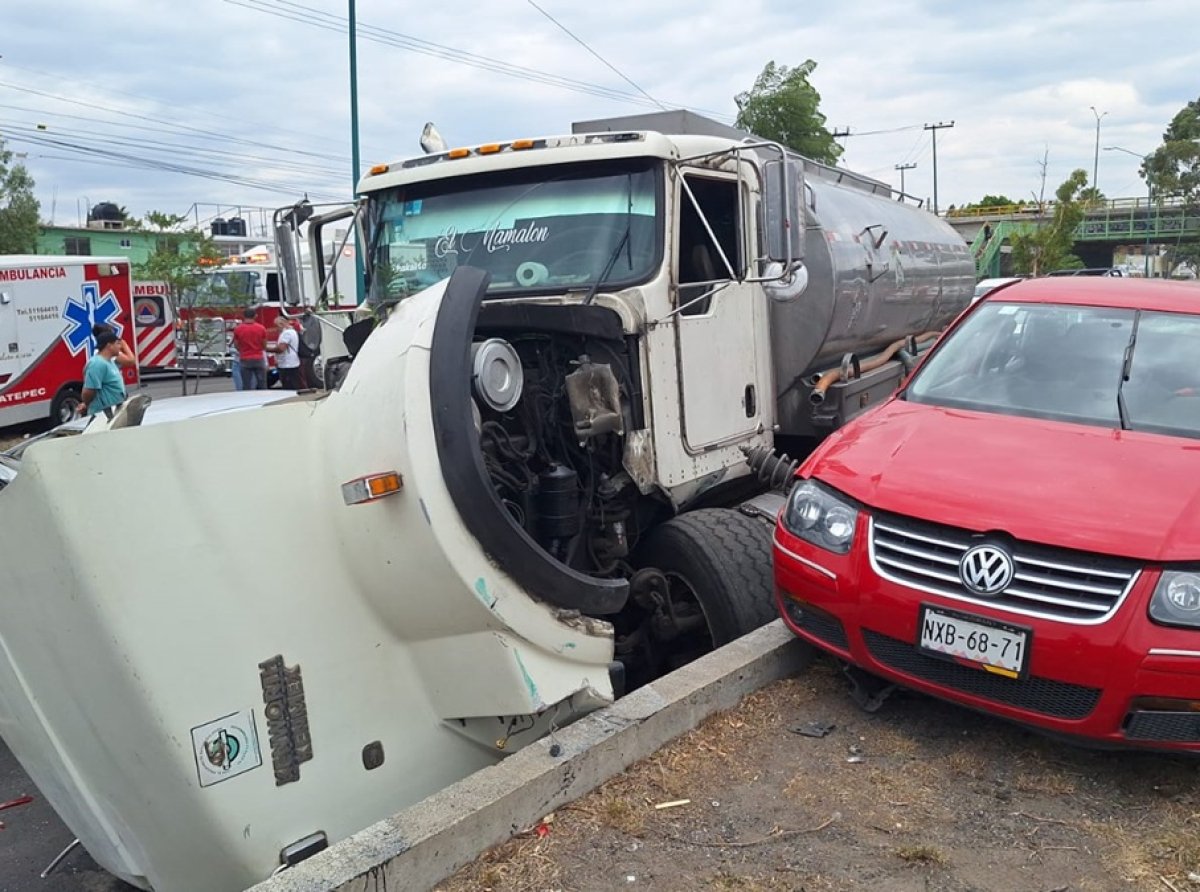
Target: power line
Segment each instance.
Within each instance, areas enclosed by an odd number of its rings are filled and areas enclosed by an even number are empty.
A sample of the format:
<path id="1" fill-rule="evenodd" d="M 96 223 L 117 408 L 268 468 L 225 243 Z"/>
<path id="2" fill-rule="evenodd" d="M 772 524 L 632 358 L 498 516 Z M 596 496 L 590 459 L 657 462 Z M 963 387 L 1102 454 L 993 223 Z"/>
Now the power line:
<path id="1" fill-rule="evenodd" d="M 9 137 L 12 141 L 68 150 L 90 156 L 124 162 L 119 166 L 131 166 L 184 174 L 272 192 L 293 194 L 306 191 L 318 197 L 326 197 L 332 200 L 342 200 L 344 196 L 315 192 L 292 183 L 260 180 L 128 153 L 124 153 L 40 135 L 27 134 Z"/>
<path id="2" fill-rule="evenodd" d="M 657 101 L 640 95 L 597 84 L 522 66 L 423 40 L 409 35 L 370 25 L 359 21 L 356 29 L 363 38 L 381 44 L 516 78 L 611 100 L 642 105 L 658 105 Z M 287 0 L 279 0 L 277 5 L 268 8 L 263 0 L 223 0 L 228 3 L 278 18 L 341 34 L 348 31 L 347 18 Z M 691 110 L 716 117 L 731 119 L 730 115 L 693 107 Z"/>
<path id="3" fill-rule="evenodd" d="M 171 135 L 181 135 L 171 126 L 155 127 L 144 124 L 130 124 L 101 117 L 69 114 L 65 112 L 56 112 L 43 109 L 33 109 L 22 106 L 0 103 L 0 109 L 4 109 L 36 115 L 39 121 L 49 118 L 59 118 L 101 125 L 107 128 L 126 129 L 133 131 L 140 138 L 142 133 L 155 133 Z M 209 134 L 193 134 L 198 138 L 218 142 L 234 142 L 239 140 L 226 134 L 213 132 Z M 309 157 L 341 166 L 344 164 L 344 157 L 340 156 L 312 153 L 304 153 L 305 157 Z M 294 154 L 295 150 L 285 149 L 286 154 Z M 89 130 L 88 135 L 94 135 L 97 131 Z"/>
<path id="4" fill-rule="evenodd" d="M 0 86 L 65 103 L 108 112 L 121 116 L 168 126 L 183 131 L 200 134 L 211 135 L 212 131 L 183 124 L 177 124 L 150 116 L 63 96 L 32 88 L 1 81 Z M 314 153 L 298 149 L 294 149 L 268 144 L 261 141 L 231 136 L 223 136 L 230 141 L 257 148 L 263 148 L 296 154 L 320 157 Z"/>
<path id="5" fill-rule="evenodd" d="M 308 143 L 315 142 L 324 142 L 330 145 L 335 145 L 336 141 L 323 138 L 318 134 L 285 128 L 259 121 L 255 126 L 301 137 Z M 89 85 L 93 87 L 102 87 L 105 93 L 124 96 L 144 102 L 161 104 L 159 99 L 118 89 L 108 83 L 100 84 L 95 81 L 89 72 Z M 76 86 L 70 79 L 54 73 L 12 63 L 9 59 L 4 59 L 3 68 L 22 71 Z M 190 107 L 185 110 L 190 115 L 200 114 L 216 119 L 234 123 L 243 128 L 246 122 L 244 118 L 219 113 L 203 108 Z M 174 110 L 184 110 L 177 107 Z"/>
<path id="6" fill-rule="evenodd" d="M 594 57 L 629 84 L 663 111 L 667 110 L 663 104 L 649 94 L 640 86 L 610 63 L 588 44 L 535 2 L 531 0 L 526 0 L 530 5 L 583 47 Z"/>

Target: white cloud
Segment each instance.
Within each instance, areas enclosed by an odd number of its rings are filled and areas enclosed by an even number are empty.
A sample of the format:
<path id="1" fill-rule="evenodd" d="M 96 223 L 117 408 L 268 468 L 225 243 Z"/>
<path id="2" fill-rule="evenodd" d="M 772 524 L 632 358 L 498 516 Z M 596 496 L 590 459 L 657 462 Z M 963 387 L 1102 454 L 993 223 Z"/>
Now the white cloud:
<path id="1" fill-rule="evenodd" d="M 970 4 L 955 0 L 899 0 L 853 4 L 798 4 L 791 0 L 748 0 L 734 5 L 714 0 L 608 0 L 597 5 L 538 0 L 541 6 L 654 98 L 733 118 L 735 94 L 749 87 L 768 59 L 792 66 L 812 57 L 819 65 L 813 77 L 830 127 L 850 128 L 845 162 L 851 168 L 898 184 L 897 163 L 918 163 L 905 177 L 909 193 L 932 196 L 931 122 L 956 122 L 937 134 L 939 204 L 962 204 L 988 193 L 1024 197 L 1039 190 L 1043 155 L 1049 192 L 1075 168 L 1093 171 L 1097 127 L 1090 105 L 1103 112 L 1100 144 L 1150 152 L 1173 115 L 1197 94 L 1200 48 L 1193 39 L 1191 0 L 1078 0 L 1048 8 L 1041 0 Z M 307 191 L 316 196 L 348 195 L 350 189 L 348 68 L 344 2 L 336 0 L 108 0 L 48 0 L 8 11 L 0 44 L 0 135 L 26 157 L 46 213 L 70 223 L 81 201 L 113 200 L 137 213 L 209 205 L 279 205 Z M 421 125 L 431 119 L 452 142 L 467 144 L 508 137 L 566 131 L 574 120 L 649 111 L 633 88 L 524 0 L 422 5 L 359 0 L 359 105 L 363 164 L 414 154 Z M 626 98 L 607 98 L 509 76 L 369 39 L 374 35 L 396 44 L 415 39 L 592 85 Z M 1111 196 L 1142 194 L 1137 159 L 1119 152 L 1100 152 L 1099 186 Z M 216 175 L 211 179 L 161 168 L 164 164 Z"/>

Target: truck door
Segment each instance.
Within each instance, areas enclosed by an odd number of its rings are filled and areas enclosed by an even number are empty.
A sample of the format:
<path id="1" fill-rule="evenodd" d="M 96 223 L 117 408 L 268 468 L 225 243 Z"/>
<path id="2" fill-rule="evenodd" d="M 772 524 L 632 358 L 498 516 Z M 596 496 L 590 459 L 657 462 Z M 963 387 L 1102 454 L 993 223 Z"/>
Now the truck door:
<path id="1" fill-rule="evenodd" d="M 759 393 L 757 355 L 761 313 L 755 285 L 738 283 L 730 270 L 737 274 L 746 264 L 746 238 L 737 178 L 708 172 L 684 172 L 675 185 L 678 214 L 675 229 L 676 330 L 685 447 L 693 454 L 748 438 L 758 432 L 763 394 Z"/>

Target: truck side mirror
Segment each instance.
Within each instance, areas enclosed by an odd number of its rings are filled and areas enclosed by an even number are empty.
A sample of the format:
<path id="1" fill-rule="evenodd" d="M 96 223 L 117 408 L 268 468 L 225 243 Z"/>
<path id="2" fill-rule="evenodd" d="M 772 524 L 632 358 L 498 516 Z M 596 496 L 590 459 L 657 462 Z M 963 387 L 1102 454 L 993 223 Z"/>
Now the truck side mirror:
<path id="1" fill-rule="evenodd" d="M 765 248 L 767 260 L 787 264 L 803 260 L 805 227 L 802 197 L 802 175 L 799 164 L 792 160 L 765 161 L 763 200 L 764 214 Z"/>
<path id="2" fill-rule="evenodd" d="M 292 306 L 302 303 L 301 284 L 297 254 L 295 247 L 295 231 L 286 223 L 281 223 L 275 227 L 275 241 L 276 255 L 283 283 L 283 301 Z"/>

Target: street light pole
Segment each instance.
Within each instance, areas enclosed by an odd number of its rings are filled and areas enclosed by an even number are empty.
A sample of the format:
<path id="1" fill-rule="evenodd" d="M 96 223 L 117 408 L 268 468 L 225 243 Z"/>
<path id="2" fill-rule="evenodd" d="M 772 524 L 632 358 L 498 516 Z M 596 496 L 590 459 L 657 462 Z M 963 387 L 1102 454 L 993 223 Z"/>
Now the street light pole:
<path id="1" fill-rule="evenodd" d="M 1144 250 L 1144 274 L 1146 278 L 1150 278 L 1150 258 L 1149 254 L 1151 235 L 1152 201 L 1153 203 L 1151 178 L 1146 174 L 1147 195 L 1146 236 Z M 1116 150 L 1140 159 L 1144 162 L 1149 158 L 1133 151 L 1119 146 L 1104 147 L 1105 151 Z"/>
<path id="2" fill-rule="evenodd" d="M 914 162 L 911 163 L 895 165 L 895 169 L 900 172 L 901 182 L 901 186 L 900 191 L 902 196 L 906 194 L 905 185 L 905 170 L 913 169 L 918 165 Z"/>
<path id="3" fill-rule="evenodd" d="M 1097 197 L 1099 196 L 1098 183 L 1098 161 L 1100 146 L 1100 131 L 1101 119 L 1106 116 L 1109 112 L 1098 113 L 1094 105 L 1090 107 L 1096 119 L 1096 125 L 1095 148 L 1092 187 Z"/>

